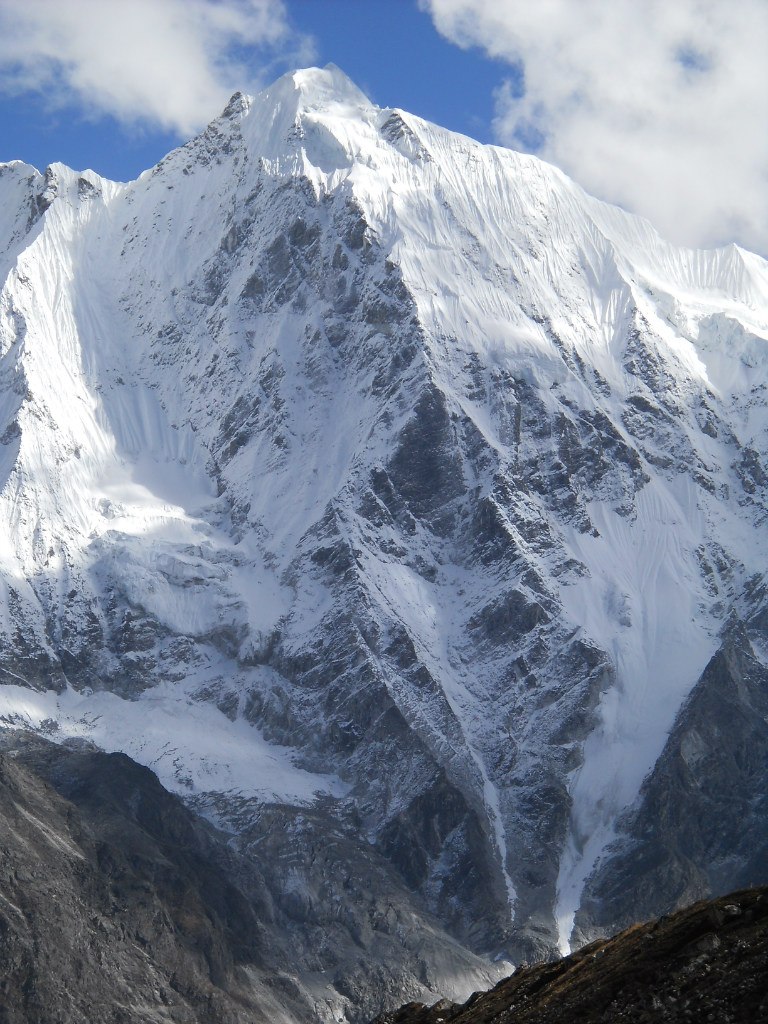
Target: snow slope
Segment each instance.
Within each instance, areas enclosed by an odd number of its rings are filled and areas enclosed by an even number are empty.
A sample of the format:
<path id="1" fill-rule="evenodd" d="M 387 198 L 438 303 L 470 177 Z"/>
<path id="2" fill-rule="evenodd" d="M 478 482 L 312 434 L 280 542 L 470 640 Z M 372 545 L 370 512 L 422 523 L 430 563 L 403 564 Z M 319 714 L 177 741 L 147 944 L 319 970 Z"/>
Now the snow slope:
<path id="1" fill-rule="evenodd" d="M 670 246 L 645 222 L 593 200 L 554 168 L 532 157 L 478 144 L 401 111 L 375 108 L 337 68 L 290 73 L 254 99 L 238 95 L 204 133 L 131 183 L 117 184 L 55 164 L 44 176 L 22 164 L 3 165 L 0 180 L 0 375 L 0 671 L 6 684 L 2 715 L 10 725 L 58 722 L 59 736 L 83 735 L 153 766 L 170 786 L 293 803 L 318 795 L 359 820 L 362 840 L 381 852 L 457 936 L 475 948 L 526 956 L 568 943 L 585 882 L 606 857 L 622 814 L 633 806 L 695 684 L 766 567 L 768 267 L 736 247 L 699 253 Z"/>

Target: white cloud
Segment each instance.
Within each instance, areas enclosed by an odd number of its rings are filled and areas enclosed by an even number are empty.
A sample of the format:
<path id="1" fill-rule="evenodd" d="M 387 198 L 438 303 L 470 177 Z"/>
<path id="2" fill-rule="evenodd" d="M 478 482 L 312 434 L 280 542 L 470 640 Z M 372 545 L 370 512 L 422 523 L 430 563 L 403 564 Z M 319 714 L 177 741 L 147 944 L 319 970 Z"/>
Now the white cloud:
<path id="1" fill-rule="evenodd" d="M 235 89 L 260 87 L 263 63 L 290 50 L 301 64 L 308 57 L 309 41 L 291 34 L 282 0 L 0 0 L 0 89 L 7 92 L 38 91 L 54 106 L 76 106 L 94 115 L 109 114 L 126 123 L 142 122 L 187 136 L 219 113 Z"/>
<path id="2" fill-rule="evenodd" d="M 566 171 L 592 193 L 649 217 L 669 239 L 691 245 L 712 245 L 734 240 L 768 254 L 768 0 L 420 0 L 442 35 L 463 47 L 477 46 L 524 71 L 524 91 L 521 96 L 514 74 L 497 93 L 495 129 L 500 142 L 520 149 L 531 148 Z"/>

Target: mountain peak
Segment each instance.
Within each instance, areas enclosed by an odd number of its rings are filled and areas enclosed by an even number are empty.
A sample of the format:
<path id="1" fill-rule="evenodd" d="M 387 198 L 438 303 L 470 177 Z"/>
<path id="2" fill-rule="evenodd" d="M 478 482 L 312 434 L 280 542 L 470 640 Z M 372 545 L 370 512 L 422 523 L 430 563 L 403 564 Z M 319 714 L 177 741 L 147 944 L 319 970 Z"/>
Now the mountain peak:
<path id="1" fill-rule="evenodd" d="M 333 64 L 329 64 L 322 68 L 316 67 L 300 69 L 286 73 L 256 96 L 254 102 L 263 111 L 267 108 L 280 109 L 297 116 L 304 111 L 314 111 L 341 106 L 351 108 L 371 108 L 371 102 L 346 74 Z"/>
<path id="2" fill-rule="evenodd" d="M 396 998 L 475 976 L 469 951 L 431 953 L 397 907 L 425 908 L 456 941 L 518 961 L 551 954 L 674 904 L 682 893 L 748 883 L 766 851 L 768 668 L 763 664 L 768 608 L 768 265 L 747 253 L 683 251 L 663 242 L 646 223 L 594 199 L 538 158 L 474 142 L 402 111 L 377 108 L 335 67 L 295 70 L 253 98 L 235 96 L 226 114 L 135 182 L 118 186 L 53 165 L 44 177 L 15 171 L 0 177 L 0 723 L 135 755 L 273 868 L 276 914 L 313 959 L 312 999 L 323 1012 L 284 1018 L 300 1022 L 371 1016 L 370 993 Z M 340 899 L 352 908 L 328 944 L 321 929 Z M 365 894 L 343 887 L 365 873 Z"/>
<path id="3" fill-rule="evenodd" d="M 339 102 L 362 106 L 370 106 L 371 102 L 358 86 L 335 64 L 329 63 L 322 68 L 314 67 L 297 70 L 289 75 L 303 98 L 313 103 Z"/>
<path id="4" fill-rule="evenodd" d="M 292 140 L 301 139 L 310 163 L 323 167 L 328 159 L 328 147 L 337 155 L 343 150 L 346 154 L 346 138 L 350 124 L 370 121 L 379 110 L 352 81 L 335 65 L 330 64 L 323 68 L 312 67 L 288 72 L 254 97 L 233 96 L 224 113 L 227 118 L 240 118 L 249 148 L 261 157 L 269 159 L 294 158 L 296 152 Z M 319 135 L 310 128 L 311 142 L 301 130 L 297 137 L 297 128 L 302 124 L 322 125 Z M 345 155 L 341 161 L 346 165 L 347 159 Z"/>

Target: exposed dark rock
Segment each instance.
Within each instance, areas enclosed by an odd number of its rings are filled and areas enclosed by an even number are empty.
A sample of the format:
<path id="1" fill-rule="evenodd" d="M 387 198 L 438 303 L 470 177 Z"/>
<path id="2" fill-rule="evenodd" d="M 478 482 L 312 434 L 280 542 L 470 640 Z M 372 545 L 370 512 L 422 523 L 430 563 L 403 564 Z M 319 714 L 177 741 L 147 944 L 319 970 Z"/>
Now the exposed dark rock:
<path id="1" fill-rule="evenodd" d="M 762 823 L 768 811 L 768 669 L 755 655 L 743 624 L 735 621 L 681 711 L 677 723 L 654 770 L 644 784 L 638 808 L 620 825 L 620 838 L 604 866 L 588 883 L 577 923 L 586 938 L 632 922 L 639 916 L 668 912 L 696 898 L 721 894 L 735 885 L 752 885 L 768 877 L 768 835 Z"/>
<path id="2" fill-rule="evenodd" d="M 249 1024 L 337 1019 L 364 1020 L 384 1001 L 392 1005 L 399 990 L 415 994 L 456 988 L 458 976 L 488 984 L 494 973 L 445 934 L 378 851 L 360 839 L 356 823 L 341 826 L 320 810 L 241 805 L 237 839 L 214 829 L 161 787 L 153 773 L 120 754 L 105 754 L 83 744 L 56 745 L 29 733 L 0 732 L 0 1021 L 4 1024 L 108 1024 L 143 1024 L 147 1020 L 197 1024 Z M 233 825 L 239 810 L 230 800 L 223 807 Z"/>
<path id="3" fill-rule="evenodd" d="M 17 734 L 6 738 L 6 751 L 0 758 L 3 876 L 0 886 L 0 1019 L 6 1024 L 44 1024 L 51 1022 L 139 1022 L 151 1019 L 185 1022 L 206 1018 L 227 1023 L 269 1019 L 254 996 L 244 1006 L 237 976 L 238 964 L 261 962 L 262 933 L 253 904 L 228 880 L 212 855 L 214 842 L 205 826 L 159 785 L 154 775 L 122 755 L 66 749 Z"/>
<path id="4" fill-rule="evenodd" d="M 632 927 L 614 938 L 595 942 L 557 962 L 522 967 L 487 993 L 477 993 L 461 1006 L 443 1000 L 430 1007 L 415 1002 L 377 1018 L 375 1024 L 492 1024 L 614 1024 L 621 1021 L 643 1024 L 674 1024 L 691 1021 L 736 1024 L 761 1021 L 768 1017 L 768 992 L 764 983 L 768 969 L 768 889 L 739 891 L 713 902 L 700 902 L 669 917 Z"/>

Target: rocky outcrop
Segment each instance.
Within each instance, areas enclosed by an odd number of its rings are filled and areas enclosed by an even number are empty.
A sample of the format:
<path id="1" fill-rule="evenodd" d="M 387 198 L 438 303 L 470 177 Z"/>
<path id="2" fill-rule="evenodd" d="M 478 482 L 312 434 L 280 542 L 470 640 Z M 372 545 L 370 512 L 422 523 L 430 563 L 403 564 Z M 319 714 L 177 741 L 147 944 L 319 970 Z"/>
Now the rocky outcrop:
<path id="1" fill-rule="evenodd" d="M 587 886 L 577 921 L 583 940 L 617 926 L 625 926 L 656 913 L 668 912 L 699 897 L 722 893 L 734 885 L 753 885 L 768 876 L 768 835 L 762 824 L 768 783 L 768 668 L 756 655 L 744 624 L 737 621 L 727 628 L 722 646 L 713 657 L 681 711 L 660 759 L 642 789 L 638 807 L 619 824 L 619 839 Z"/>
<path id="2" fill-rule="evenodd" d="M 106 754 L 84 744 L 57 745 L 29 733 L 0 734 L 0 802 L 2 870 L 0 877 L 0 1020 L 5 1024 L 46 1024 L 50 1021 L 137 1024 L 150 1020 L 190 1023 L 244 1024 L 367 1018 L 383 1003 L 393 1005 L 398 991 L 420 996 L 487 985 L 500 975 L 451 939 L 405 887 L 385 859 L 360 841 L 353 827 L 343 828 L 321 812 L 265 807 L 235 836 L 214 828 L 161 787 L 153 773 L 121 754 Z"/>
<path id="3" fill-rule="evenodd" d="M 214 842 L 205 827 L 172 796 L 163 791 L 152 774 L 120 754 L 66 750 L 41 740 L 12 737 L 0 758 L 0 813 L 3 819 L 0 918 L 1 1019 L 8 1024 L 51 1021 L 137 1022 L 151 1019 L 184 1022 L 204 1017 L 230 1023 L 270 1019 L 270 1002 L 252 998 L 250 1008 L 242 1005 L 243 984 L 237 979 L 245 964 L 263 964 L 264 931 L 257 908 L 229 881 L 213 855 Z"/>
<path id="4" fill-rule="evenodd" d="M 430 1007 L 415 1003 L 376 1018 L 376 1024 L 552 1024 L 575 1020 L 589 1024 L 612 1024 L 617 1021 L 662 1024 L 692 1021 L 714 1021 L 730 1024 L 764 1019 L 768 1011 L 765 976 L 768 965 L 768 889 L 742 890 L 716 901 L 700 902 L 669 917 L 636 926 L 609 940 L 598 940 L 556 963 L 522 966 L 488 993 L 476 993 L 462 1006 L 443 1000 Z"/>
<path id="5" fill-rule="evenodd" d="M 366 991 L 439 982 L 442 952 L 419 925 L 422 961 L 400 914 L 412 905 L 472 974 L 480 956 L 533 960 L 629 918 L 634 853 L 645 843 L 648 893 L 672 902 L 741 874 L 766 819 L 746 745 L 759 738 L 757 684 L 748 649 L 716 658 L 729 622 L 742 620 L 758 662 L 766 628 L 755 603 L 767 566 L 766 264 L 734 247 L 692 254 L 664 243 L 646 223 L 592 200 L 554 169 L 527 156 L 473 143 L 405 113 L 376 109 L 337 69 L 290 73 L 254 99 L 238 98 L 201 134 L 133 183 L 117 184 L 55 164 L 45 175 L 13 163 L 0 176 L 0 439 L 0 722 L 63 741 L 83 738 L 154 767 L 162 783 L 228 830 L 275 892 L 293 892 L 280 911 L 325 951 L 319 990 L 339 974 L 338 1004 L 353 1017 Z M 742 828 L 720 844 L 711 825 L 693 823 L 685 846 L 677 801 L 717 814 L 724 799 L 699 800 L 696 771 L 713 778 L 719 763 L 738 784 Z M 729 741 L 741 760 L 721 764 L 708 721 L 720 684 L 741 696 Z M 349 905 L 345 879 L 352 879 L 356 908 L 329 950 L 316 923 Z M 269 820 L 295 837 L 296 852 L 258 831 Z M 354 879 L 370 878 L 370 898 Z M 664 747 L 679 726 L 679 747 Z"/>

